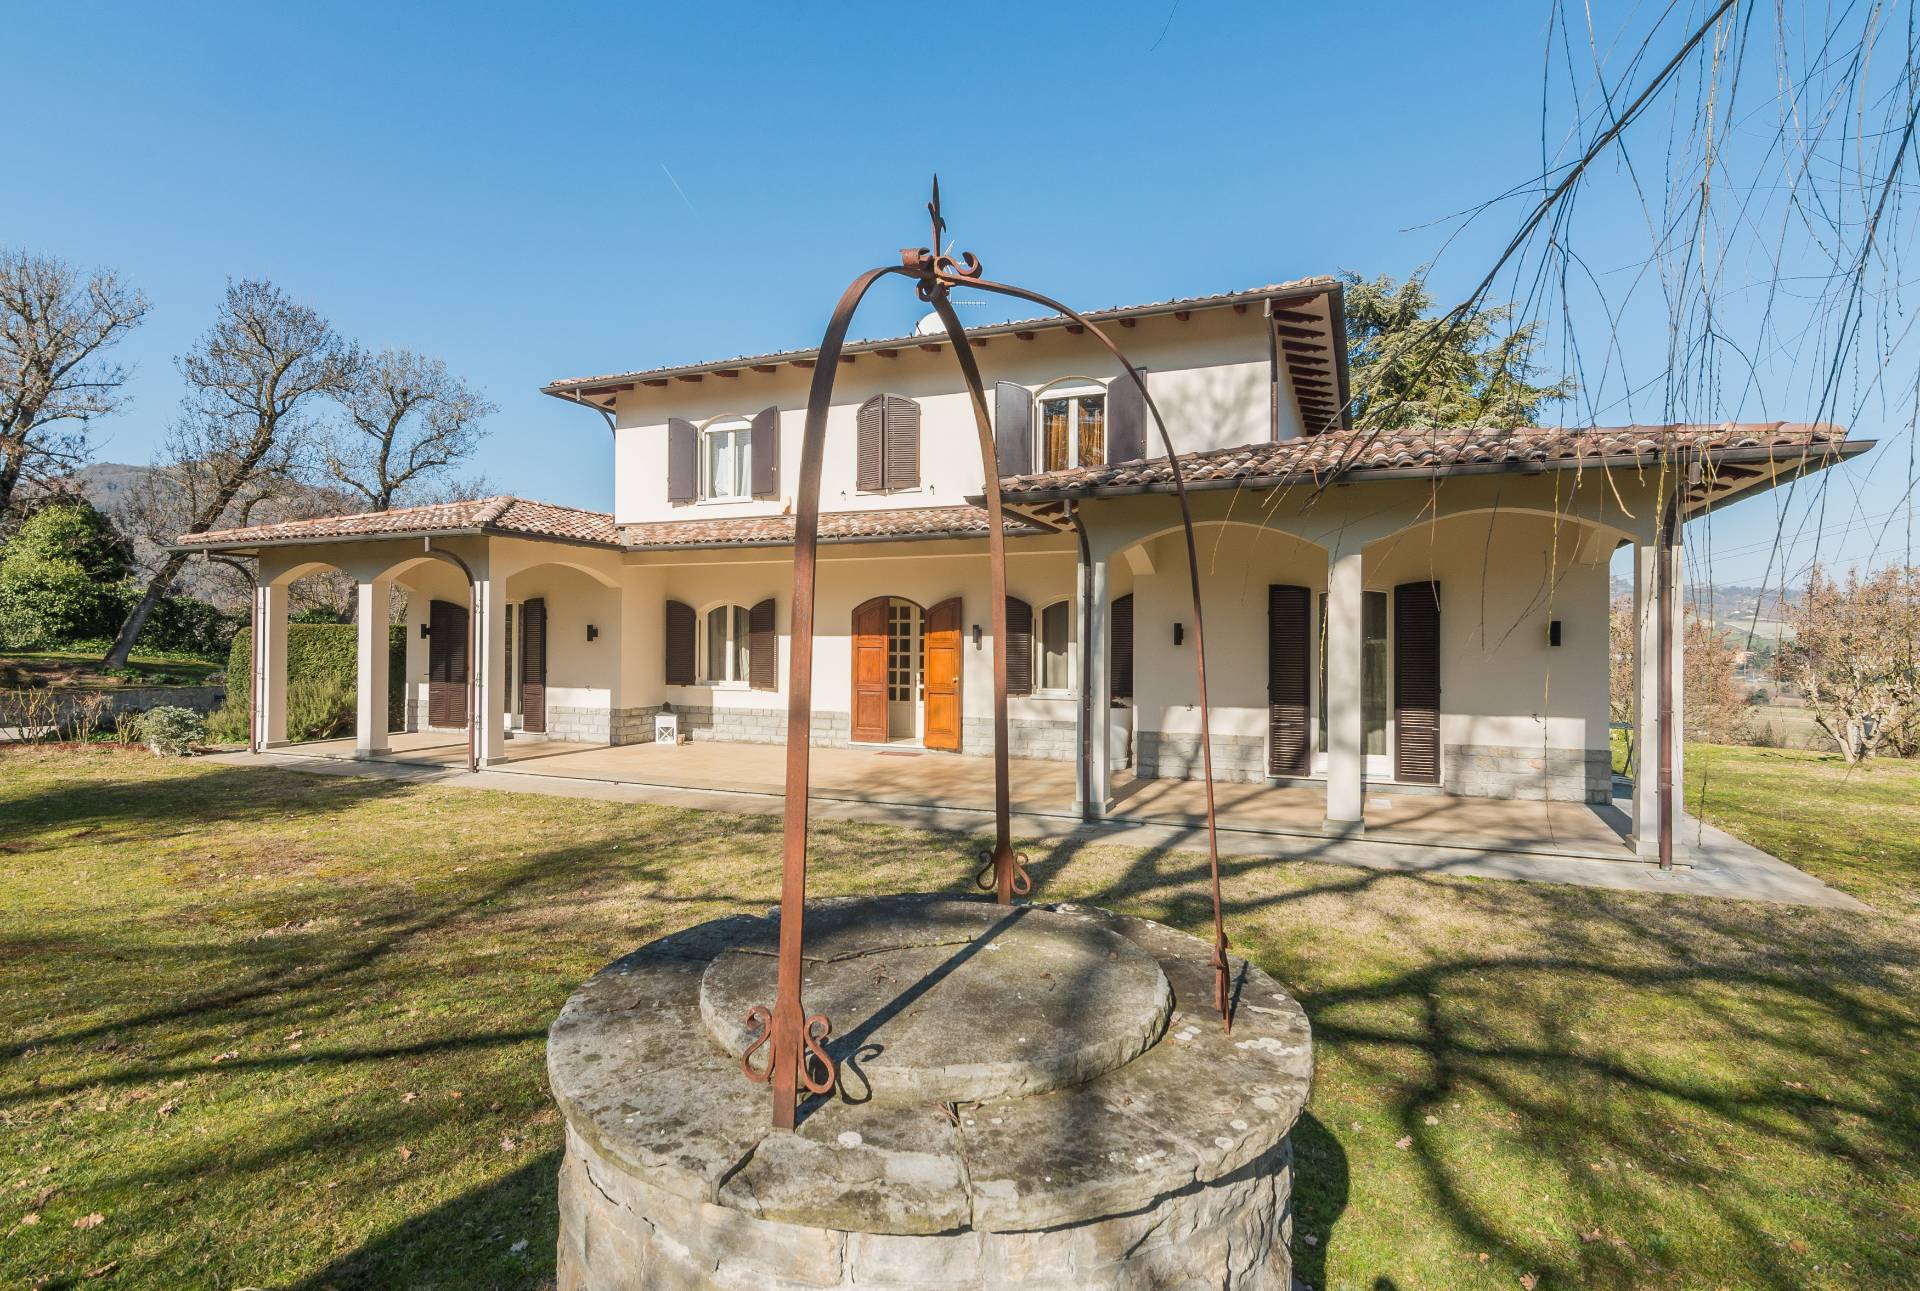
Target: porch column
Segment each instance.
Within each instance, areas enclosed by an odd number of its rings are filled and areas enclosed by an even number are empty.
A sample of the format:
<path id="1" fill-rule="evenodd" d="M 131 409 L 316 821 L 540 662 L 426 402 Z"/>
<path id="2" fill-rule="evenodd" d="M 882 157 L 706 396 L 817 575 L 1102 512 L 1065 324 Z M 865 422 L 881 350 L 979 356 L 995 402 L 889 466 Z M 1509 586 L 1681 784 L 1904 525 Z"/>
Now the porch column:
<path id="1" fill-rule="evenodd" d="M 477 757 L 482 766 L 505 761 L 507 696 L 505 604 L 505 579 L 488 575 L 477 578 L 475 583 L 476 621 L 474 628 L 477 675 Z"/>
<path id="2" fill-rule="evenodd" d="M 1657 595 L 1658 550 L 1652 543 L 1635 543 L 1633 610 L 1635 654 L 1634 664 L 1633 745 L 1633 844 L 1636 855 L 1646 858 L 1658 857 L 1658 695 L 1659 621 Z"/>
<path id="3" fill-rule="evenodd" d="M 255 587 L 255 618 L 259 638 L 254 643 L 251 708 L 255 740 L 261 748 L 281 746 L 288 742 L 286 697 L 287 667 L 288 588 L 281 585 L 266 584 Z"/>
<path id="4" fill-rule="evenodd" d="M 1327 731 L 1326 815 L 1322 832 L 1340 835 L 1362 833 L 1364 826 L 1362 682 L 1363 618 L 1363 570 L 1361 550 L 1330 552 L 1325 632 Z"/>
<path id="5" fill-rule="evenodd" d="M 1683 529 L 1676 528 L 1668 555 L 1671 562 L 1671 618 L 1668 626 L 1672 634 L 1672 755 L 1676 850 L 1679 846 L 1680 823 L 1685 807 L 1684 731 L 1685 721 L 1685 618 Z"/>
<path id="6" fill-rule="evenodd" d="M 389 749 L 388 691 L 390 664 L 389 629 L 388 624 L 391 584 L 386 579 L 356 582 L 357 680 L 356 733 L 355 757 L 370 758 Z"/>
<path id="7" fill-rule="evenodd" d="M 1109 560 L 1097 559 L 1082 568 L 1083 577 L 1091 573 L 1091 605 L 1086 606 L 1080 641 L 1080 673 L 1085 701 L 1076 708 L 1077 737 L 1076 750 L 1086 749 L 1086 758 L 1076 757 L 1076 810 L 1083 819 L 1098 819 L 1112 807 L 1111 716 Z"/>

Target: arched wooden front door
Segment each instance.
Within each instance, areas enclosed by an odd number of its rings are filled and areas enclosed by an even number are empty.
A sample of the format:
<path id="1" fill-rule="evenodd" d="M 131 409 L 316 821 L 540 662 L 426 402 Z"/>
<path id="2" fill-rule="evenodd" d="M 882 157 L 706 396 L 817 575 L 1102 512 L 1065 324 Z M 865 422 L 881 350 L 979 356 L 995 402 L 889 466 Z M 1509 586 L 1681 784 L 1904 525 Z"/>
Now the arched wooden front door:
<path id="1" fill-rule="evenodd" d="M 959 752 L 961 746 L 962 704 L 961 603 L 960 598 L 951 598 L 934 606 L 926 612 L 924 630 L 925 656 L 925 703 L 923 744 L 928 748 Z"/>

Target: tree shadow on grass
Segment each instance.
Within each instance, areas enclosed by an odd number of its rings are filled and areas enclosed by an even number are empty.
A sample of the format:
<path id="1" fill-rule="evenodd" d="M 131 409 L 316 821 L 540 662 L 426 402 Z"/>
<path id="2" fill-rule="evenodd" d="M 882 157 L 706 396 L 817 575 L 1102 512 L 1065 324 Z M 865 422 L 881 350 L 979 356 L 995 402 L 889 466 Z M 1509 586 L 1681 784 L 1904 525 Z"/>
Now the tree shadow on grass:
<path id="1" fill-rule="evenodd" d="M 449 1200 L 367 1240 L 319 1270 L 291 1285 L 291 1291 L 383 1291 L 387 1288 L 450 1285 L 507 1289 L 551 1287 L 554 1275 L 558 1227 L 556 1179 L 562 1153 L 553 1150 L 539 1156 L 492 1183 Z"/>

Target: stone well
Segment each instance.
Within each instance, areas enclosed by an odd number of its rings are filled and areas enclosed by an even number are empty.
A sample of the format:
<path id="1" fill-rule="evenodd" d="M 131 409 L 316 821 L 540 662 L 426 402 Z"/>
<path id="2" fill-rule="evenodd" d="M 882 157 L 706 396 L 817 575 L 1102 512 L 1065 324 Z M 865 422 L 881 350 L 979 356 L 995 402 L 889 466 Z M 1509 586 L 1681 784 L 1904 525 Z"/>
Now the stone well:
<path id="1" fill-rule="evenodd" d="M 1078 905 L 1000 907 L 986 902 L 918 897 L 809 903 L 804 1005 L 831 1018 L 840 1089 L 804 1104 L 796 1131 L 771 1129 L 769 1089 L 741 1075 L 748 1008 L 774 1000 L 777 919 L 725 918 L 658 940 L 613 963 L 573 994 L 549 1034 L 548 1074 L 568 1129 L 560 1181 L 559 1291 L 622 1288 L 1290 1288 L 1290 1133 L 1311 1085 L 1311 1036 L 1303 1010 L 1257 967 L 1235 960 L 1235 1028 L 1226 1035 L 1212 1007 L 1208 944 L 1155 923 Z"/>

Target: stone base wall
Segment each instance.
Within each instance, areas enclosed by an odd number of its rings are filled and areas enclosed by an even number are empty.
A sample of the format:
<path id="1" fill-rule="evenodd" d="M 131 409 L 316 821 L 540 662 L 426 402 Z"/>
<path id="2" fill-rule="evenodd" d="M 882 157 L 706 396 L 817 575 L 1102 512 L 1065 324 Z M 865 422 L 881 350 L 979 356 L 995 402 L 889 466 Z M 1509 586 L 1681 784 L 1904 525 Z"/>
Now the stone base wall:
<path id="1" fill-rule="evenodd" d="M 546 733 L 552 739 L 571 742 L 592 743 L 608 743 L 609 711 L 604 708 L 594 708 L 548 705 Z"/>
<path id="2" fill-rule="evenodd" d="M 666 1192 L 610 1162 L 569 1126 L 560 1177 L 556 1291 L 602 1291 L 643 1286 L 661 1291 L 701 1288 L 780 1291 L 821 1288 L 897 1291 L 935 1287 L 956 1291 L 1133 1287 L 1232 1288 L 1236 1291 L 1291 1291 L 1291 1151 L 1288 1143 L 1223 1181 L 1176 1194 L 1141 1212 L 1036 1231 L 911 1235 L 858 1233 L 757 1219 L 739 1211 Z"/>
<path id="3" fill-rule="evenodd" d="M 1078 729 L 1074 722 L 1009 720 L 1009 749 L 1010 757 L 1071 762 L 1078 757 Z M 992 756 L 995 725 L 991 718 L 969 718 L 963 722 L 963 752 Z"/>
<path id="4" fill-rule="evenodd" d="M 769 708 L 745 709 L 676 704 L 673 711 L 678 715 L 680 731 L 694 740 L 745 743 L 783 743 L 786 737 L 786 710 Z M 1077 756 L 1077 730 L 1072 722 L 1010 722 L 1009 739 L 1011 757 L 1071 761 Z M 812 717 L 812 744 L 817 747 L 850 745 L 850 714 L 818 711 Z M 993 747 L 993 720 L 969 718 L 963 724 L 962 753 L 990 757 Z M 646 739 L 651 739 L 652 708 L 648 710 Z"/>
<path id="5" fill-rule="evenodd" d="M 1474 745 L 1446 745 L 1443 752 L 1443 780 L 1446 791 L 1460 795 L 1504 799 L 1547 800 L 1606 804 L 1611 796 L 1611 762 L 1609 750 L 1528 748 Z"/>
<path id="6" fill-rule="evenodd" d="M 1199 779 L 1204 771 L 1200 737 L 1196 734 L 1178 734 L 1138 729 L 1133 737 L 1136 774 L 1144 778 Z M 1212 740 L 1215 780 L 1259 782 L 1267 780 L 1267 751 L 1265 737 L 1215 735 Z"/>
<path id="7" fill-rule="evenodd" d="M 660 709 L 657 705 L 616 709 L 609 710 L 607 718 L 607 733 L 608 743 L 614 745 L 654 743 L 654 718 Z"/>

